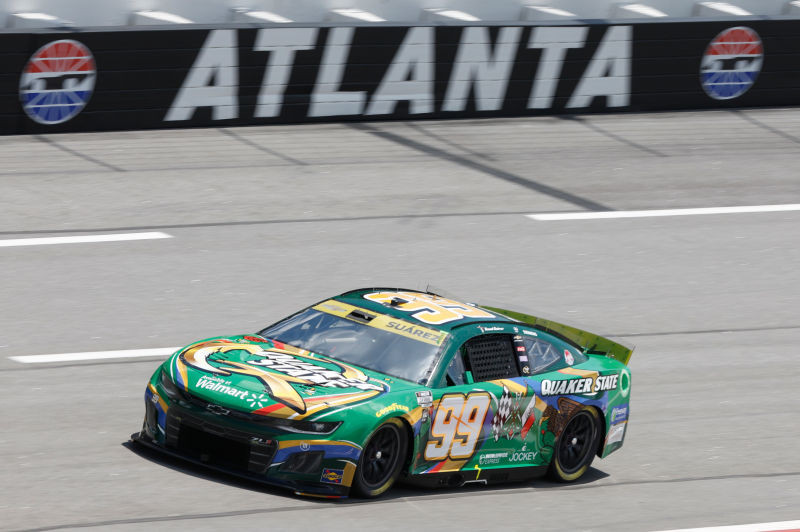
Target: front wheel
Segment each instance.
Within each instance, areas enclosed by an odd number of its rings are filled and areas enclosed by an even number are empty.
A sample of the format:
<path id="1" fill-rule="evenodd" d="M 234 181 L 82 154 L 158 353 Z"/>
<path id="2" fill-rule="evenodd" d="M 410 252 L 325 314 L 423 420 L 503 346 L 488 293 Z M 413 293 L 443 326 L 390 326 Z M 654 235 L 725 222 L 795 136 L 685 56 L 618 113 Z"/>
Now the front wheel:
<path id="1" fill-rule="evenodd" d="M 555 452 L 548 472 L 550 477 L 554 480 L 562 482 L 572 482 L 581 477 L 591 465 L 597 449 L 599 434 L 599 419 L 596 411 L 590 407 L 577 412 L 568 422 L 557 442 L 555 448 Z"/>
<path id="2" fill-rule="evenodd" d="M 397 419 L 391 419 L 382 425 L 371 435 L 363 449 L 354 477 L 353 488 L 357 495 L 366 498 L 372 498 L 377 497 L 389 489 L 399 477 L 405 458 L 407 443 L 406 430 L 401 421 Z"/>

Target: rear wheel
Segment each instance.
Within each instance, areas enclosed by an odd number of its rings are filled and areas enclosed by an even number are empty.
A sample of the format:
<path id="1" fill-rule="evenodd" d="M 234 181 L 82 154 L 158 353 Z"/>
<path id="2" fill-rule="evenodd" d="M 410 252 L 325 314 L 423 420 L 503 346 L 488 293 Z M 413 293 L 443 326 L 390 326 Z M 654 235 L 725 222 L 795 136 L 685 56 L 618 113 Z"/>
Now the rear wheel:
<path id="1" fill-rule="evenodd" d="M 356 495 L 367 498 L 377 497 L 389 489 L 399 477 L 405 458 L 407 443 L 406 430 L 401 421 L 397 419 L 390 419 L 373 432 L 363 449 L 354 477 L 353 488 Z"/>
<path id="2" fill-rule="evenodd" d="M 548 472 L 550 477 L 554 480 L 562 482 L 571 482 L 576 480 L 584 474 L 591 464 L 596 452 L 600 433 L 599 428 L 599 420 L 597 412 L 590 407 L 577 412 L 568 422 L 556 443 L 553 458 Z"/>

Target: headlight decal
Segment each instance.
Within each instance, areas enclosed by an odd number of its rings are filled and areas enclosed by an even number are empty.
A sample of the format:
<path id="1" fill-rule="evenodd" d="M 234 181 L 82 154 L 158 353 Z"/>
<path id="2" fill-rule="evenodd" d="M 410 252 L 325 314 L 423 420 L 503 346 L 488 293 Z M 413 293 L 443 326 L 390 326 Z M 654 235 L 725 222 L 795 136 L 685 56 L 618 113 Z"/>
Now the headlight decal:
<path id="1" fill-rule="evenodd" d="M 146 393 L 146 399 L 153 401 L 160 410 L 165 414 L 169 407 L 167 404 L 161 397 L 156 389 L 152 384 L 148 384 L 148 387 Z"/>
<path id="2" fill-rule="evenodd" d="M 174 356 L 173 361 L 173 366 L 174 370 L 172 372 L 175 382 L 184 389 L 188 391 L 188 378 L 187 369 L 186 365 L 182 361 L 180 356 Z"/>
<path id="3" fill-rule="evenodd" d="M 145 400 L 153 403 L 156 409 L 158 416 L 157 422 L 161 429 L 165 431 L 166 413 L 169 407 L 165 401 L 160 396 L 155 388 L 152 384 L 148 384 L 145 394 Z"/>

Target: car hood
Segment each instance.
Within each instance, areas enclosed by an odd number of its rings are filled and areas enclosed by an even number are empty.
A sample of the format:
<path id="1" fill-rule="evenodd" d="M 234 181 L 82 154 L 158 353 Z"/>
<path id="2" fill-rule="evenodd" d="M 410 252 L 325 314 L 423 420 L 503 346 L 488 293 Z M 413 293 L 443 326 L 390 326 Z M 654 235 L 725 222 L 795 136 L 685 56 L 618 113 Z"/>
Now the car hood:
<path id="1" fill-rule="evenodd" d="M 366 370 L 273 340 L 251 335 L 211 338 L 188 346 L 175 353 L 165 364 L 165 370 L 176 384 L 186 392 L 209 403 L 254 414 L 300 419 L 334 407 L 338 408 L 369 400 L 393 390 L 417 388 L 417 386 L 380 373 Z"/>

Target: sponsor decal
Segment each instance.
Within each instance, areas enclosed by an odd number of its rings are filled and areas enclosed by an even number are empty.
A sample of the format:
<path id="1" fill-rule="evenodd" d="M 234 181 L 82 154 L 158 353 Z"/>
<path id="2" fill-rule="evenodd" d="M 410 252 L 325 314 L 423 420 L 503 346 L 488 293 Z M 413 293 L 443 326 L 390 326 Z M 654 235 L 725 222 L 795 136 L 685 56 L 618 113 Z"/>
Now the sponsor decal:
<path id="1" fill-rule="evenodd" d="M 334 370 L 330 370 L 316 364 L 298 358 L 292 355 L 278 351 L 264 350 L 256 353 L 260 358 L 248 362 L 252 365 L 262 366 L 294 378 L 303 380 L 305 384 L 312 384 L 316 386 L 335 388 L 348 388 L 353 387 L 363 390 L 383 390 L 382 386 L 367 382 L 366 374 L 362 377 L 347 377 L 342 373 Z"/>
<path id="2" fill-rule="evenodd" d="M 406 414 L 410 410 L 407 406 L 396 403 L 387 406 L 376 412 L 376 417 L 380 417 L 384 416 L 389 413 L 399 411 L 406 412 Z"/>
<path id="3" fill-rule="evenodd" d="M 72 40 L 58 40 L 46 44 L 34 53 L 25 66 L 20 79 L 19 94 L 24 111 L 35 122 L 49 125 L 62 123 L 71 120 L 86 106 L 94 90 L 96 75 L 96 66 L 91 51 L 80 42 Z"/>
<path id="4" fill-rule="evenodd" d="M 419 327 L 409 324 L 393 321 L 389 321 L 386 326 L 390 329 L 394 329 L 398 331 L 406 333 L 408 335 L 415 336 L 438 343 L 440 343 L 443 336 L 440 332 L 433 332 L 429 329 Z"/>
<path id="5" fill-rule="evenodd" d="M 340 362 L 317 358 L 297 352 L 291 353 L 274 349 L 265 349 L 262 344 L 239 343 L 223 339 L 195 344 L 183 350 L 176 359 L 179 371 L 186 372 L 186 366 L 214 375 L 229 376 L 233 374 L 252 376 L 263 385 L 270 398 L 282 403 L 300 413 L 306 413 L 306 403 L 292 384 L 328 388 L 355 388 L 366 393 L 355 395 L 353 400 L 364 400 L 388 390 L 388 385 L 371 383 L 366 375 L 356 368 Z M 218 381 L 201 377 L 202 385 L 230 395 L 238 393 L 240 398 L 245 398 L 247 393 L 236 389 L 225 390 Z M 220 356 L 231 351 L 244 351 L 248 356 L 235 360 Z"/>
<path id="6" fill-rule="evenodd" d="M 533 395 L 521 417 L 523 422 L 520 428 L 520 436 L 523 440 L 525 438 L 535 422 L 535 407 L 536 399 Z"/>
<path id="7" fill-rule="evenodd" d="M 245 399 L 249 395 L 249 391 L 240 390 L 236 388 L 216 379 L 212 379 L 202 375 L 195 385 L 196 388 L 209 390 L 241 399 Z"/>
<path id="8" fill-rule="evenodd" d="M 571 366 L 574 364 L 574 358 L 572 354 L 569 350 L 565 349 L 564 351 L 564 355 L 566 363 Z"/>
<path id="9" fill-rule="evenodd" d="M 534 451 L 522 451 L 520 452 L 515 452 L 511 454 L 510 461 L 513 462 L 532 462 L 535 458 L 538 452 Z"/>
<path id="10" fill-rule="evenodd" d="M 254 409 L 259 409 L 263 408 L 268 401 L 268 397 L 263 392 L 257 395 L 252 392 L 250 397 L 246 399 L 250 407 Z"/>
<path id="11" fill-rule="evenodd" d="M 522 330 L 523 334 L 537 337 L 539 335 L 535 332 L 524 329 Z"/>
<path id="12" fill-rule="evenodd" d="M 556 437 L 561 434 L 571 416 L 576 412 L 582 408 L 582 404 L 566 397 L 562 397 L 557 399 L 557 408 L 552 405 L 547 405 L 542 414 L 542 418 L 547 420 L 548 430 Z"/>
<path id="13" fill-rule="evenodd" d="M 606 439 L 606 445 L 608 445 L 622 441 L 625 431 L 626 426 L 625 422 L 615 426 L 610 429 L 608 435 Z"/>
<path id="14" fill-rule="evenodd" d="M 701 61 L 701 82 L 704 90 L 712 98 L 718 100 L 725 100 L 738 98 L 749 90 L 754 84 L 762 68 L 764 55 L 762 43 L 757 33 L 750 28 L 741 26 L 727 29 L 716 36 L 707 47 Z"/>
<path id="15" fill-rule="evenodd" d="M 585 378 L 583 379 L 570 379 L 557 381 L 549 380 L 542 381 L 542 396 L 560 395 L 587 394 L 592 393 L 593 378 Z"/>
<path id="16" fill-rule="evenodd" d="M 523 439 L 535 422 L 535 397 L 528 388 L 526 393 L 518 392 L 512 394 L 507 387 L 503 385 L 503 393 L 498 401 L 498 405 L 491 423 L 494 440 L 498 441 L 502 435 L 510 440 L 518 433 Z M 523 411 L 522 402 L 526 396 L 530 396 L 526 407 Z"/>
<path id="17" fill-rule="evenodd" d="M 419 406 L 424 407 L 430 407 L 433 403 L 432 392 L 428 390 L 424 390 L 422 391 L 417 391 L 415 395 L 416 395 L 416 399 Z"/>
<path id="18" fill-rule="evenodd" d="M 524 346 L 519 346 L 515 349 L 519 352 L 520 352 L 524 353 L 526 350 Z M 520 358 L 522 358 L 521 356 Z"/>
<path id="19" fill-rule="evenodd" d="M 341 484 L 344 476 L 344 470 L 340 469 L 332 469 L 324 468 L 320 480 L 322 482 L 334 484 Z"/>
<path id="20" fill-rule="evenodd" d="M 622 421 L 626 421 L 628 418 L 628 406 L 622 406 L 620 407 L 613 407 L 610 418 L 611 424 L 614 424 Z"/>
<path id="21" fill-rule="evenodd" d="M 523 448 L 519 451 L 509 454 L 509 452 L 500 452 L 488 453 L 480 455 L 478 461 L 480 466 L 499 464 L 503 460 L 507 460 L 511 462 L 532 462 L 535 458 L 538 452 L 534 451 L 527 451 L 527 446 L 523 446 Z"/>
<path id="22" fill-rule="evenodd" d="M 269 341 L 265 339 L 265 338 L 258 336 L 247 335 L 242 338 L 248 341 L 255 342 L 267 343 Z"/>
<path id="23" fill-rule="evenodd" d="M 490 453 L 484 454 L 479 456 L 479 465 L 485 465 L 496 464 L 500 463 L 501 459 L 507 459 L 509 454 L 508 452 L 498 452 L 494 453 Z"/>
<path id="24" fill-rule="evenodd" d="M 307 442 L 304 441 L 300 443 L 300 449 L 303 451 L 308 451 L 310 448 L 310 444 Z"/>
<path id="25" fill-rule="evenodd" d="M 494 440 L 497 442 L 501 435 L 506 435 L 509 440 L 513 434 L 513 429 L 506 430 L 506 424 L 511 420 L 512 414 L 522 394 L 517 392 L 513 398 L 508 388 L 504 385 L 502 394 L 500 398 L 492 420 L 492 432 Z"/>
<path id="26" fill-rule="evenodd" d="M 630 373 L 627 369 L 623 369 L 621 373 L 620 382 L 621 380 L 620 387 L 620 391 L 623 398 L 627 398 L 630 392 L 631 384 L 631 378 Z"/>
<path id="27" fill-rule="evenodd" d="M 480 327 L 479 325 L 479 329 L 483 332 L 490 332 L 501 331 L 499 332 L 505 331 L 505 328 L 501 327 Z"/>
<path id="28" fill-rule="evenodd" d="M 384 116 L 396 114 L 398 106 L 405 107 L 407 115 L 461 113 L 472 107 L 477 111 L 497 111 L 509 108 L 515 100 L 528 109 L 585 108 L 598 101 L 610 108 L 628 106 L 630 101 L 633 26 L 627 25 L 591 29 L 587 26 L 497 27 L 463 27 L 456 43 L 450 36 L 451 32 L 431 27 L 409 27 L 403 33 L 402 40 L 384 42 L 370 50 L 377 76 L 367 81 L 368 90 L 344 90 L 365 80 L 351 78 L 354 64 L 353 42 L 361 42 L 374 29 L 349 27 L 319 28 L 263 28 L 258 30 L 252 49 L 243 48 L 236 29 L 218 29 L 209 31 L 205 42 L 164 117 L 165 121 L 190 121 L 198 108 L 210 108 L 212 121 L 240 118 L 240 56 L 247 66 L 264 65 L 264 72 L 251 118 L 279 118 L 285 110 L 287 90 L 300 69 L 308 70 L 308 57 L 320 57 L 305 113 L 307 117 L 355 116 Z M 516 65 L 530 65 L 534 68 L 527 69 L 530 87 L 522 97 L 509 98 L 510 81 Z M 456 50 L 451 70 L 435 68 L 439 48 Z M 436 87 L 444 87 L 443 97 L 437 94 Z M 444 71 L 450 75 L 445 80 L 439 77 Z M 297 56 L 306 56 L 302 62 L 296 61 Z M 568 68 L 576 62 L 577 69 Z"/>
<path id="29" fill-rule="evenodd" d="M 614 375 L 600 376 L 593 378 L 570 379 L 562 380 L 542 380 L 542 396 L 562 395 L 595 394 L 604 391 L 612 390 L 617 388 L 619 374 L 612 374 Z"/>

